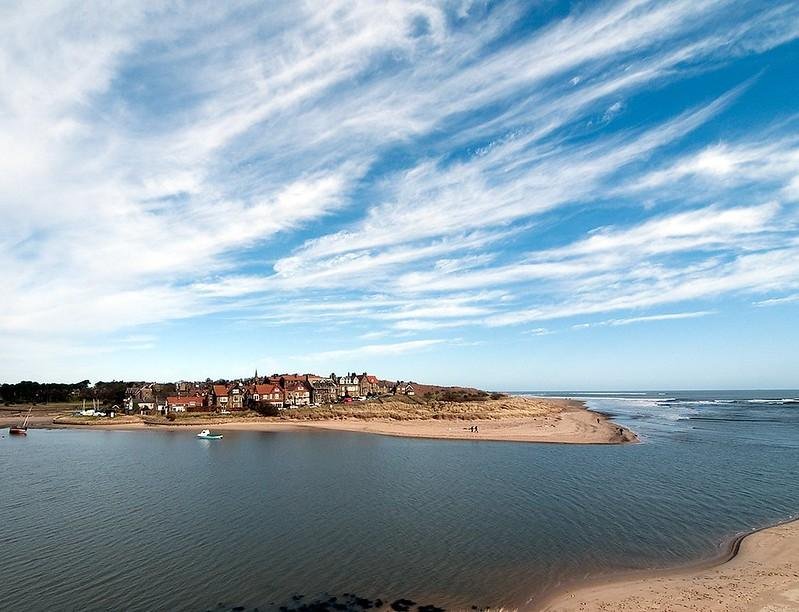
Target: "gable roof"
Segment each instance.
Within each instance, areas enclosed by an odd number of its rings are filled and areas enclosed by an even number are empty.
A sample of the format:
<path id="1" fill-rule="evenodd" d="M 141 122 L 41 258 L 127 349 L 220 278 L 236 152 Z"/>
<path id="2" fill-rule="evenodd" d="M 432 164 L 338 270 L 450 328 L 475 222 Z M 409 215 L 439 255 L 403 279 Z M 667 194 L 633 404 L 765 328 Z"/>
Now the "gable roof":
<path id="1" fill-rule="evenodd" d="M 227 396 L 228 394 L 228 389 L 226 385 L 213 385 L 213 391 L 216 396 Z"/>
<path id="2" fill-rule="evenodd" d="M 165 399 L 167 403 L 173 405 L 192 405 L 200 406 L 203 404 L 204 398 L 201 396 L 185 396 L 181 397 L 177 396 L 169 396 Z"/>
<path id="3" fill-rule="evenodd" d="M 254 388 L 256 393 L 260 395 L 270 395 L 275 392 L 282 392 L 282 389 L 278 385 L 274 384 L 257 384 Z"/>
<path id="4" fill-rule="evenodd" d="M 309 391 L 309 390 L 304 381 L 287 381 L 284 386 L 285 391 L 290 391 L 294 392 L 301 391 Z"/>

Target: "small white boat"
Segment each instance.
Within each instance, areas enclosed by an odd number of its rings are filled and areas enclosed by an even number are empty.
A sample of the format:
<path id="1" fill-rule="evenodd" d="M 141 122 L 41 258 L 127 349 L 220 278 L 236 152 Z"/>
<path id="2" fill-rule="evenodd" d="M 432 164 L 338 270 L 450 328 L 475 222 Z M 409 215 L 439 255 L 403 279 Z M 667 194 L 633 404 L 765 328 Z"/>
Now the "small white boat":
<path id="1" fill-rule="evenodd" d="M 205 429 L 197 435 L 198 438 L 211 440 L 214 439 L 219 439 L 223 438 L 223 434 L 213 433 L 209 429 Z"/>

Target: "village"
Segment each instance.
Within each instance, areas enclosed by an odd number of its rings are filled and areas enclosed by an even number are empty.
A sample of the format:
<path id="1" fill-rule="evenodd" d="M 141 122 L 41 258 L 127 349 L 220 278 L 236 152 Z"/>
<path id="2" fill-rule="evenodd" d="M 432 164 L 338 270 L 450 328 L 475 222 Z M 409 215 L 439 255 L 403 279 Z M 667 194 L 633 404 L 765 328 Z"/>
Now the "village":
<path id="1" fill-rule="evenodd" d="M 413 383 L 402 381 L 387 381 L 366 373 L 358 374 L 354 372 L 341 376 L 332 373 L 326 377 L 313 374 L 276 374 L 269 376 L 259 376 L 257 370 L 252 378 L 223 382 L 218 381 L 190 382 L 183 381 L 170 385 L 149 383 L 128 387 L 125 394 L 124 409 L 128 414 L 153 415 L 165 415 L 188 412 L 217 412 L 222 414 L 252 410 L 265 414 L 273 414 L 287 409 L 367 400 L 387 395 L 415 396 L 416 391 Z"/>

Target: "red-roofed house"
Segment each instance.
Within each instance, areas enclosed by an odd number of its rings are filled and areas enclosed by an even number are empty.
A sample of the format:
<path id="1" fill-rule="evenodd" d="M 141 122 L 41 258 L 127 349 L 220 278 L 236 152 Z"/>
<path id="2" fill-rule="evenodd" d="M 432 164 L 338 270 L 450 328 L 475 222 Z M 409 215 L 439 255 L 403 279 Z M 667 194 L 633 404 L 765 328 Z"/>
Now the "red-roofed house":
<path id="1" fill-rule="evenodd" d="M 282 408 L 284 403 L 284 390 L 278 385 L 270 383 L 265 384 L 257 384 L 252 387 L 250 396 L 252 400 L 256 405 L 271 406 Z"/>
<path id="2" fill-rule="evenodd" d="M 215 384 L 212 388 L 212 398 L 214 406 L 219 409 L 227 409 L 229 404 L 229 397 L 227 385 L 221 384 Z"/>
<path id="3" fill-rule="evenodd" d="M 205 407 L 205 398 L 201 396 L 168 396 L 166 399 L 166 412 L 202 411 Z"/>
<path id="4" fill-rule="evenodd" d="M 283 387 L 285 394 L 285 403 L 292 406 L 306 406 L 311 404 L 311 391 L 310 384 L 305 381 L 287 381 Z"/>
<path id="5" fill-rule="evenodd" d="M 380 384 L 378 379 L 375 375 L 370 375 L 364 372 L 363 374 L 358 376 L 359 388 L 361 396 L 376 395 L 380 393 Z"/>

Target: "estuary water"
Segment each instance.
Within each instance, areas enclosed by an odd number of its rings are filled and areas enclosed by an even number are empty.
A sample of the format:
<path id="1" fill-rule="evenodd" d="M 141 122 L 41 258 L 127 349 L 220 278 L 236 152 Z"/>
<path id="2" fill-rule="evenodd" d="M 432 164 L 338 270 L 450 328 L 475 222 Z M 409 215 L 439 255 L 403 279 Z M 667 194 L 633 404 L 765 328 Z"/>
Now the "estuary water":
<path id="1" fill-rule="evenodd" d="M 408 439 L 342 432 L 228 432 L 220 442 L 198 440 L 191 431 L 121 431 L 31 430 L 26 439 L 0 435 L 0 610 L 176 610 L 297 608 L 313 600 L 343 607 L 406 599 L 443 608 L 501 606 L 533 608 L 544 594 L 568 581 L 632 569 L 665 567 L 701 561 L 719 555 L 735 535 L 799 515 L 799 391 L 626 393 L 553 393 L 582 399 L 638 433 L 643 443 L 618 447 Z"/>

